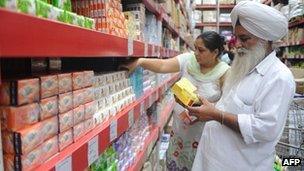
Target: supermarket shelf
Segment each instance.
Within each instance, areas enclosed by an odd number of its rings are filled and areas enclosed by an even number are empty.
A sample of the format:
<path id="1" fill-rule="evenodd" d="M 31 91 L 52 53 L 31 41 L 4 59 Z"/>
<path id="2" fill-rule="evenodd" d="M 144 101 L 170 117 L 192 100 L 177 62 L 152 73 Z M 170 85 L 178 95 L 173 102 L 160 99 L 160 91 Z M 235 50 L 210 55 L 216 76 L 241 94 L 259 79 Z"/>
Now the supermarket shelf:
<path id="1" fill-rule="evenodd" d="M 196 27 L 195 25 L 196 28 L 209 27 L 217 27 L 217 23 L 215 22 L 205 22 L 203 23 L 196 23 Z M 219 27 L 232 27 L 232 23 L 228 22 L 221 22 L 220 24 L 219 22 Z"/>
<path id="2" fill-rule="evenodd" d="M 153 49 L 161 49 L 155 45 L 145 46 L 145 43 L 138 41 L 128 40 L 128 39 L 78 27 L 67 24 L 49 20 L 7 10 L 0 8 L 0 18 L 2 26 L 0 28 L 0 57 L 78 57 L 121 57 L 132 56 L 159 57 L 160 51 L 152 53 Z M 170 57 L 177 55 L 177 51 L 168 50 L 171 56 L 165 56 Z M 145 54 L 146 50 L 148 53 Z"/>
<path id="3" fill-rule="evenodd" d="M 304 18 L 302 18 L 300 19 L 289 23 L 289 29 L 294 27 L 299 26 L 302 24 L 304 24 Z"/>
<path id="4" fill-rule="evenodd" d="M 202 5 L 197 5 L 196 4 L 195 9 L 200 10 L 215 10 L 217 9 L 217 5 L 208 5 L 200 4 Z M 232 4 L 220 4 L 219 9 L 234 9 L 232 8 L 236 5 Z"/>
<path id="5" fill-rule="evenodd" d="M 158 4 L 156 3 L 154 2 L 156 1 L 150 0 L 142 0 L 142 2 L 146 7 L 148 10 L 149 11 L 156 15 L 156 16 L 160 17 L 161 13 L 162 13 Z"/>
<path id="6" fill-rule="evenodd" d="M 177 102 L 173 101 L 169 103 L 166 107 L 166 108 L 163 109 L 163 111 L 160 116 L 161 116 L 160 123 L 159 122 L 160 131 L 162 131 L 169 119 L 176 103 Z"/>
<path id="7" fill-rule="evenodd" d="M 304 40 L 300 41 L 294 42 L 292 42 L 288 44 L 284 44 L 279 47 L 284 47 L 297 46 L 304 45 Z"/>
<path id="8" fill-rule="evenodd" d="M 148 138 L 146 138 L 144 145 L 145 143 L 145 145 L 142 151 L 139 152 L 136 157 L 134 164 L 128 168 L 128 171 L 137 171 L 141 170 L 141 169 L 145 162 L 149 154 L 148 153 L 150 146 L 153 146 L 157 140 L 158 138 L 159 128 L 157 127 L 155 127 L 151 129 L 151 132 Z"/>
<path id="9" fill-rule="evenodd" d="M 117 129 L 117 138 L 130 127 L 133 123 L 128 118 L 134 118 L 134 121 L 138 119 L 140 115 L 141 110 L 144 110 L 148 108 L 158 99 L 160 94 L 161 94 L 179 78 L 179 74 L 174 74 L 174 75 L 156 88 L 148 92 L 142 97 L 135 102 L 126 107 L 121 111 L 103 123 L 96 127 L 91 131 L 76 142 L 69 146 L 65 149 L 54 156 L 36 169 L 36 171 L 40 171 L 55 170 L 56 166 L 61 162 L 70 157 L 71 157 L 71 166 L 73 171 L 82 171 L 88 167 L 88 143 L 92 138 L 98 137 L 98 141 L 99 147 L 98 152 L 99 156 L 111 143 L 110 136 L 111 138 L 111 125 L 115 125 L 116 122 L 118 127 L 113 127 Z M 133 114 L 133 117 L 128 116 Z"/>

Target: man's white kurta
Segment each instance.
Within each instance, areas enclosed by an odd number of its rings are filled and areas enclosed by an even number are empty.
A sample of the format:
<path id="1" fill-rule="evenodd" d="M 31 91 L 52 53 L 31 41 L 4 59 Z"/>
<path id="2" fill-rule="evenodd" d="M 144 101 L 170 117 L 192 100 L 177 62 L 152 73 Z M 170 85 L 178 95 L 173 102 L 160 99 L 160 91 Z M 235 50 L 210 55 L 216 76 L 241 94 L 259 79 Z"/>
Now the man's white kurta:
<path id="1" fill-rule="evenodd" d="M 235 132 L 229 128 L 215 121 L 207 122 L 203 131 L 192 170 L 197 171 L 214 171 L 233 170 L 248 171 L 252 170 L 261 171 L 269 171 L 273 170 L 275 146 L 279 140 L 283 130 L 287 116 L 289 106 L 293 98 L 295 90 L 295 85 L 293 77 L 289 69 L 275 56 L 275 52 L 273 52 L 262 61 L 237 85 L 229 92 L 225 92 L 220 100 L 216 105 L 217 109 L 237 115 L 241 134 Z"/>

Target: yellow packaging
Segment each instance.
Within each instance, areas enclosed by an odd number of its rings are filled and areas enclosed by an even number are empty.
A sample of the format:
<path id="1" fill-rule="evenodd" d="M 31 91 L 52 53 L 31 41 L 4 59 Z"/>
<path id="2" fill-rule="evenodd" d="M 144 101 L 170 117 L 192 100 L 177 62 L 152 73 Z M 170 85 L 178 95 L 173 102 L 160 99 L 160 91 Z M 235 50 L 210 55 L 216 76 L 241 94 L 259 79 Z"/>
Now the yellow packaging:
<path id="1" fill-rule="evenodd" d="M 171 89 L 173 93 L 180 102 L 184 104 L 182 105 L 188 106 L 192 106 L 197 104 L 197 105 L 201 103 L 198 97 L 195 92 L 197 89 L 189 80 L 183 77 L 173 85 Z"/>

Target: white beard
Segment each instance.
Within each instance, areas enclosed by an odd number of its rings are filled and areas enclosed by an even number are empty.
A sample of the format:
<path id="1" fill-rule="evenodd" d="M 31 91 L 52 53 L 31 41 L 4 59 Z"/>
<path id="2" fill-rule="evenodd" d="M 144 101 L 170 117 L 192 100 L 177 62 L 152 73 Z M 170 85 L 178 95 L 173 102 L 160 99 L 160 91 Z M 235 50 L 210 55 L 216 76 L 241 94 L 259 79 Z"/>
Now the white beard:
<path id="1" fill-rule="evenodd" d="M 236 53 L 229 73 L 226 78 L 224 84 L 223 92 L 229 92 L 230 89 L 234 86 L 238 84 L 255 66 L 265 58 L 266 52 L 266 47 L 264 42 L 260 41 L 259 41 L 256 46 L 249 50 L 244 48 L 239 48 Z"/>

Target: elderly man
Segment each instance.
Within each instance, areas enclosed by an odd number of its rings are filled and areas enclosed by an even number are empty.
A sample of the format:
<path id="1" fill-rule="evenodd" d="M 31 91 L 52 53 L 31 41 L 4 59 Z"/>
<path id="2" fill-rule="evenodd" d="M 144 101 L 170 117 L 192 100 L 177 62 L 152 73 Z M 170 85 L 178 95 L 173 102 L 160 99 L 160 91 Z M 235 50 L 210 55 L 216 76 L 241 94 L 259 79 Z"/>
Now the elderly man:
<path id="1" fill-rule="evenodd" d="M 272 42 L 281 39 L 287 32 L 287 19 L 278 11 L 268 6 L 250 1 L 242 1 L 232 10 L 231 17 L 235 34 L 238 40 L 237 47 L 237 53 L 232 65 L 230 74 L 227 76 L 222 97 L 218 103 L 214 106 L 206 100 L 201 98 L 203 105 L 199 107 L 189 107 L 188 109 L 191 114 L 197 117 L 202 121 L 208 121 L 203 131 L 192 170 L 197 171 L 208 170 L 212 171 L 233 170 L 238 170 L 242 171 L 247 170 L 268 171 L 273 170 L 275 147 L 282 133 L 287 116 L 287 112 L 294 95 L 295 86 L 291 72 L 276 56 L 272 48 Z"/>

